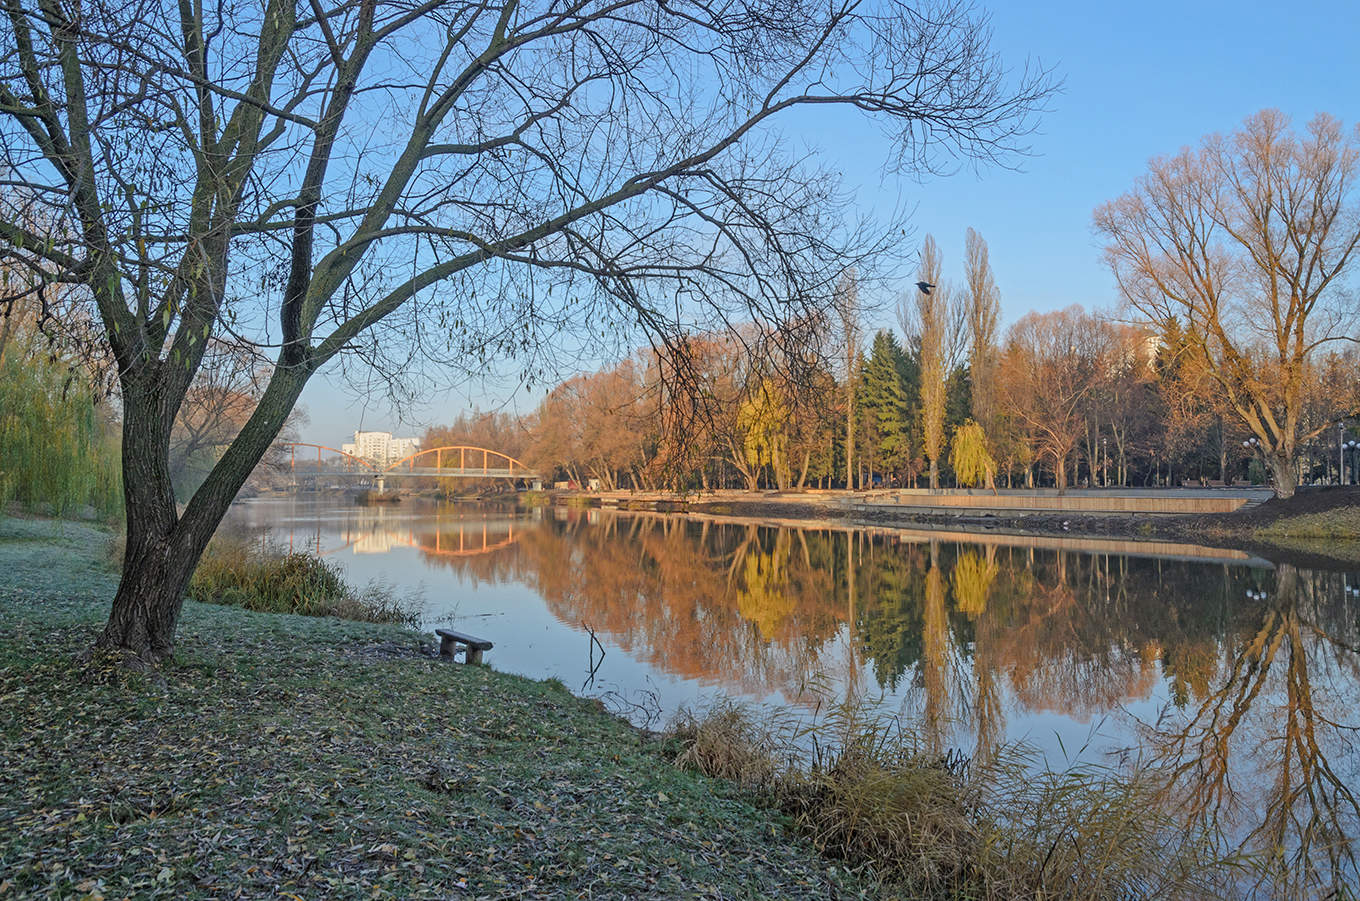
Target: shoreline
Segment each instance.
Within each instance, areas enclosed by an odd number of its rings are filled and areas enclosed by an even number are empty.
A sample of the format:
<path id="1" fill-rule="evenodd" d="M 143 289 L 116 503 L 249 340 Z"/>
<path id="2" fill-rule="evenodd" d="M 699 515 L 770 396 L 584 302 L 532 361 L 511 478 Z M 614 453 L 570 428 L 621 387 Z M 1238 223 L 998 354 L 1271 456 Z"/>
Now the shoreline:
<path id="1" fill-rule="evenodd" d="M 1274 563 L 1289 563 L 1310 568 L 1350 569 L 1360 565 L 1360 533 L 1340 538 L 1333 536 L 1289 538 L 1262 534 L 1262 530 L 1321 513 L 1360 510 L 1360 486 L 1303 489 L 1290 499 L 1273 498 L 1232 512 L 1198 513 L 1136 513 L 1057 511 L 1029 512 L 997 512 L 950 507 L 935 513 L 897 504 L 875 503 L 865 493 L 776 491 L 760 492 L 732 491 L 699 493 L 554 491 L 543 493 L 551 506 L 768 520 L 770 525 L 794 526 L 820 522 L 850 527 L 885 528 L 949 532 L 981 536 L 1037 537 L 1122 542 L 1140 545 L 1175 544 L 1204 549 L 1236 551 Z M 1081 497 L 1081 489 L 1074 489 L 1067 497 Z M 1138 553 L 1132 546 L 1120 552 Z"/>

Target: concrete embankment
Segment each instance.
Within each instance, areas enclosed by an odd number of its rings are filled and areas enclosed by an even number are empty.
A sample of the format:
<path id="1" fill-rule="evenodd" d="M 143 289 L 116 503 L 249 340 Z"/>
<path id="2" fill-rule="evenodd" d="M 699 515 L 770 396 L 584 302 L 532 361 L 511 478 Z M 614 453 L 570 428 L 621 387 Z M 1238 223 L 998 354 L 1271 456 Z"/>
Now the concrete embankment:
<path id="1" fill-rule="evenodd" d="M 918 512 L 930 514 L 1055 513 L 1074 515 L 1159 515 L 1232 513 L 1255 505 L 1272 497 L 1269 488 L 1208 488 L 1204 489 L 1073 489 L 1062 492 L 1052 489 L 986 491 L 974 489 L 891 489 L 855 492 L 810 490 L 802 491 L 750 491 L 722 490 L 687 493 L 611 491 L 563 493 L 556 500 L 627 509 L 723 513 L 723 508 L 740 509 L 759 504 L 774 510 L 805 507 L 832 515 L 885 512 Z"/>
<path id="2" fill-rule="evenodd" d="M 1232 513 L 1265 501 L 1273 495 L 1269 489 L 1249 488 L 1176 489 L 1077 489 L 1061 492 L 1051 489 L 985 491 L 972 489 L 903 489 L 865 493 L 850 502 L 854 509 L 870 509 L 881 507 L 939 512 L 1062 513 L 1076 515 L 1143 514 L 1162 515 Z"/>

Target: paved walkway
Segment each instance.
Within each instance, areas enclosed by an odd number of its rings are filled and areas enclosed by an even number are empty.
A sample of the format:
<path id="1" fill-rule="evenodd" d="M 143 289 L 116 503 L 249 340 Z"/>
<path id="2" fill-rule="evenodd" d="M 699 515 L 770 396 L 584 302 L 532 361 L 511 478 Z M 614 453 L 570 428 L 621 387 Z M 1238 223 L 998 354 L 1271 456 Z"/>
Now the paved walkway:
<path id="1" fill-rule="evenodd" d="M 859 513 L 916 511 L 926 513 L 1064 513 L 1076 515 L 1145 514 L 1198 514 L 1231 512 L 1261 503 L 1274 495 L 1270 488 L 1074 488 L 1061 492 L 1054 489 L 1001 489 L 995 492 L 982 489 L 887 489 L 853 492 L 841 490 L 765 491 L 723 490 L 690 493 L 610 491 L 586 493 L 606 506 L 634 503 L 685 501 L 691 504 L 719 504 L 808 505 L 847 508 Z"/>
<path id="2" fill-rule="evenodd" d="M 1267 488 L 1201 488 L 1129 489 L 1070 489 L 1064 492 L 1048 489 L 986 491 L 971 489 L 902 489 L 864 493 L 851 502 L 857 511 L 869 512 L 877 508 L 926 511 L 940 513 L 963 511 L 974 512 L 1036 513 L 1057 512 L 1079 515 L 1138 514 L 1195 514 L 1228 513 L 1263 502 L 1274 495 Z"/>

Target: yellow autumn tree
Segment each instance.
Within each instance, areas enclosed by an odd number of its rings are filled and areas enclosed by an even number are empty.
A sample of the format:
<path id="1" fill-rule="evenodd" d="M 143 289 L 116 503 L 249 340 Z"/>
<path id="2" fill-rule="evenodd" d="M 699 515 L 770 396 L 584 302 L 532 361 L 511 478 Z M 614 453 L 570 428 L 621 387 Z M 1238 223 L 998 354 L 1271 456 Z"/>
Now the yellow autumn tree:
<path id="1" fill-rule="evenodd" d="M 789 487 L 790 477 L 786 448 L 788 435 L 789 411 L 778 388 L 767 379 L 763 379 L 758 387 L 742 403 L 738 411 L 737 424 L 743 436 L 743 447 L 748 464 L 754 471 L 768 465 L 772 468 L 777 485 L 781 488 Z"/>
<path id="2" fill-rule="evenodd" d="M 999 571 L 998 565 L 990 556 L 985 559 L 981 557 L 974 551 L 969 550 L 960 554 L 951 575 L 953 593 L 959 610 L 975 622 L 985 612 L 991 586 Z"/>
<path id="3" fill-rule="evenodd" d="M 971 419 L 956 429 L 951 446 L 950 461 L 955 471 L 958 482 L 969 487 L 975 487 L 981 483 L 995 492 L 995 481 L 996 463 L 987 446 L 986 436 L 981 426 Z"/>

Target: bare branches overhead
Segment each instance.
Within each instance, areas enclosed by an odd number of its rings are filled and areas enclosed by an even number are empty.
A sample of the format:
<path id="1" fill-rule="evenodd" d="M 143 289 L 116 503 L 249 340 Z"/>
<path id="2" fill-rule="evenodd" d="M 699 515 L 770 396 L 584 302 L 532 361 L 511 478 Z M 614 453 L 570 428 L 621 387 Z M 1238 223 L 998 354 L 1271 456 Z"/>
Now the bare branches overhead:
<path id="1" fill-rule="evenodd" d="M 510 355 L 547 370 L 564 357 L 635 345 L 642 335 L 662 349 L 680 346 L 687 335 L 747 323 L 772 336 L 819 320 L 841 271 L 892 248 L 900 223 L 851 223 L 835 176 L 790 148 L 775 127 L 780 116 L 799 107 L 866 113 L 893 140 L 889 166 L 918 175 L 1018 154 L 1053 85 L 1044 71 L 1007 72 L 992 51 L 986 18 L 968 4 L 789 0 L 264 0 L 255 6 L 202 4 L 201 0 L 0 0 L 1 251 L 53 280 L 81 285 L 97 308 L 120 373 L 126 419 L 124 452 L 149 469 L 127 475 L 129 509 L 158 508 L 155 542 L 178 534 L 164 451 L 170 427 L 214 334 L 276 350 L 272 375 L 251 418 L 187 507 L 183 554 L 188 561 L 278 430 L 309 376 L 337 355 L 358 356 L 393 377 L 430 358 L 470 372 Z M 130 557 L 160 558 L 153 548 L 133 549 L 142 531 L 130 528 Z"/>

